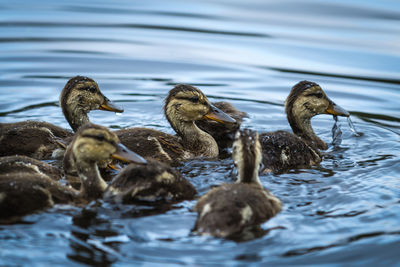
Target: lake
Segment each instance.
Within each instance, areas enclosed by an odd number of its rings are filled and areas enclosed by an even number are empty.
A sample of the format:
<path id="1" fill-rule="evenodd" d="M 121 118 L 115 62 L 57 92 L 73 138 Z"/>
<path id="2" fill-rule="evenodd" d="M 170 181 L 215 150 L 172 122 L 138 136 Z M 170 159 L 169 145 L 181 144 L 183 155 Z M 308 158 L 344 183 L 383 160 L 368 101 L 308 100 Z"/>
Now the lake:
<path id="1" fill-rule="evenodd" d="M 343 132 L 341 145 L 332 145 L 333 116 L 320 115 L 311 120 L 316 133 L 329 144 L 328 156 L 318 167 L 281 174 L 260 176 L 263 185 L 283 201 L 283 212 L 262 225 L 266 233 L 262 237 L 244 242 L 201 237 L 190 234 L 197 215 L 192 211 L 195 201 L 187 201 L 176 204 L 171 209 L 113 205 L 99 201 L 84 208 L 62 205 L 25 217 L 22 223 L 0 226 L 0 266 L 80 265 L 121 266 L 131 264 L 154 266 L 159 264 L 200 266 L 207 265 L 323 265 L 399 266 L 400 256 L 400 1 L 344 0 L 325 1 L 319 0 L 250 1 L 226 0 L 185 1 L 171 0 L 128 1 L 82 0 L 61 1 L 40 0 L 35 1 L 3 0 L 0 4 L 0 122 L 13 122 L 25 120 L 43 120 L 65 127 L 69 127 L 58 105 L 59 95 L 68 78 L 80 74 L 97 80 L 103 93 L 126 109 L 122 115 L 94 111 L 89 114 L 92 122 L 116 129 L 135 126 L 155 128 L 169 133 L 173 133 L 162 112 L 163 101 L 169 90 L 177 83 L 187 83 L 197 86 L 213 101 L 227 100 L 249 114 L 242 126 L 260 131 L 290 130 L 284 111 L 283 103 L 293 85 L 302 79 L 318 82 L 332 100 L 349 111 L 356 128 L 363 136 L 355 137 L 344 118 L 339 118 L 339 125 Z M 192 160 L 178 168 L 202 195 L 215 185 L 236 180 L 233 162 L 229 156 L 223 156 L 217 161 Z"/>

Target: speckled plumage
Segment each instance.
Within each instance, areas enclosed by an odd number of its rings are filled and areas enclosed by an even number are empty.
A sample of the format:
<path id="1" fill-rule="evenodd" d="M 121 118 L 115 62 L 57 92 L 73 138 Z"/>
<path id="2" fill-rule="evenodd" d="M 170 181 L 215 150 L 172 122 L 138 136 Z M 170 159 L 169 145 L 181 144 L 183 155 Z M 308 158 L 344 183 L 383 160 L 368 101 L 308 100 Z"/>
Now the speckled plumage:
<path id="1" fill-rule="evenodd" d="M 54 180 L 58 180 L 62 178 L 63 174 L 61 170 L 48 164 L 38 160 L 25 156 L 7 156 L 5 157 L 0 157 L 0 174 L 20 172 L 35 174 L 43 174 L 50 177 Z"/>
<path id="2" fill-rule="evenodd" d="M 204 196 L 198 201 L 195 208 L 199 214 L 194 229 L 199 234 L 227 238 L 238 235 L 248 227 L 258 225 L 275 216 L 281 209 L 281 205 L 279 200 L 271 195 L 269 191 L 260 187 L 259 185 L 238 183 L 239 184 L 225 184 L 213 189 Z"/>
<path id="3" fill-rule="evenodd" d="M 57 182 L 45 175 L 39 174 L 25 173 L 20 173 L 0 174 L 0 222 L 5 223 L 13 222 L 20 217 L 52 206 L 58 203 L 70 203 L 74 201 L 76 196 L 76 191 L 67 187 L 62 186 Z"/>
<path id="4" fill-rule="evenodd" d="M 291 133 L 284 131 L 278 131 L 274 132 L 268 132 L 260 134 L 260 140 L 263 151 L 263 172 L 271 172 L 278 173 L 297 168 L 308 168 L 319 163 L 321 159 L 320 153 L 316 150 L 313 149 L 297 136 Z"/>
<path id="5" fill-rule="evenodd" d="M 171 203 L 183 200 L 189 200 L 194 198 L 196 191 L 192 184 L 181 176 L 181 174 L 168 165 L 150 159 L 146 165 L 142 165 L 132 164 L 123 169 L 113 180 L 110 184 L 105 194 L 105 198 L 124 203 L 141 203 L 148 204 Z"/>
<path id="6" fill-rule="evenodd" d="M 117 136 L 106 128 L 88 123 L 81 127 L 77 132 L 71 144 L 76 168 L 81 181 L 80 192 L 67 186 L 63 186 L 57 182 L 57 178 L 51 178 L 40 170 L 46 170 L 44 164 L 40 164 L 31 168 L 31 164 L 37 163 L 36 160 L 23 157 L 17 157 L 22 161 L 18 162 L 14 157 L 6 157 L 0 167 L 4 172 L 0 176 L 0 222 L 8 222 L 16 220 L 19 217 L 45 208 L 50 207 L 56 203 L 66 203 L 81 204 L 94 199 L 102 197 L 107 185 L 101 177 L 97 167 L 97 162 L 106 160 L 112 156 L 118 155 L 121 159 L 134 159 L 136 155 L 122 147 L 119 146 Z M 11 169 L 16 164 L 21 164 L 25 165 L 23 168 Z"/>
<path id="7" fill-rule="evenodd" d="M 326 150 L 329 146 L 317 136 L 311 126 L 311 118 L 319 114 L 329 114 L 341 116 L 349 116 L 348 112 L 343 109 L 330 100 L 318 84 L 308 81 L 302 81 L 294 85 L 285 103 L 285 110 L 288 121 L 294 133 L 294 134 L 284 131 L 268 132 L 260 134 L 260 138 L 263 154 L 263 172 L 269 172 L 280 173 L 285 172 L 291 169 L 308 168 L 321 162 L 322 158 L 319 150 Z"/>
<path id="8" fill-rule="evenodd" d="M 198 216 L 193 230 L 198 234 L 205 235 L 209 235 L 217 237 L 230 238 L 236 237 L 250 227 L 254 227 L 262 223 L 271 218 L 281 211 L 282 206 L 280 200 L 271 194 L 268 190 L 263 188 L 259 180 L 258 173 L 259 166 L 261 159 L 261 150 L 257 132 L 246 129 L 238 131 L 233 146 L 233 157 L 238 170 L 238 179 L 236 184 L 224 184 L 212 189 L 199 199 L 195 207 Z"/>

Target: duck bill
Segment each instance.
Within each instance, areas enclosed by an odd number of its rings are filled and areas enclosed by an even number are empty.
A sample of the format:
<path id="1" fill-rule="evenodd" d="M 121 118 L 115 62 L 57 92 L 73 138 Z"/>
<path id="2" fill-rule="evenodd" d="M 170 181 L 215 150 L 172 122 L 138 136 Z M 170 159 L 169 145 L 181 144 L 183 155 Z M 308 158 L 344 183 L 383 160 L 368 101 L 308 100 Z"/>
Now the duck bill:
<path id="1" fill-rule="evenodd" d="M 337 116 L 342 116 L 349 117 L 350 115 L 348 111 L 338 105 L 337 105 L 332 101 L 330 101 L 330 103 L 328 107 L 325 111 L 326 114 L 331 114 Z"/>
<path id="2" fill-rule="evenodd" d="M 236 120 L 235 120 L 225 113 L 216 107 L 211 104 L 210 105 L 210 110 L 207 114 L 202 117 L 205 119 L 212 120 L 216 121 L 220 123 L 236 123 Z"/>
<path id="3" fill-rule="evenodd" d="M 112 153 L 112 158 L 123 161 L 123 162 L 132 163 L 146 164 L 147 162 L 146 160 L 139 155 L 134 152 L 133 152 L 127 148 L 123 145 L 122 144 L 118 144 L 117 146 L 117 150 L 113 155 Z"/>
<path id="4" fill-rule="evenodd" d="M 99 109 L 102 110 L 116 112 L 122 113 L 124 110 L 113 102 L 111 101 L 106 97 L 104 97 L 104 102 L 100 105 Z"/>

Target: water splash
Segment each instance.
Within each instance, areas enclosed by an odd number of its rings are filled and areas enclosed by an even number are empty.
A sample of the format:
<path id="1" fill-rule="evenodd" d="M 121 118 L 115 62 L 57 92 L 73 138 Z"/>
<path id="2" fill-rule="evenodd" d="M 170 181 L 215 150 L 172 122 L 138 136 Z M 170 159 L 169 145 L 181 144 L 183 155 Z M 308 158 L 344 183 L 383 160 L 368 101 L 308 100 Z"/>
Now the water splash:
<path id="1" fill-rule="evenodd" d="M 340 125 L 338 124 L 338 120 L 337 116 L 334 115 L 333 117 L 335 121 L 335 122 L 332 128 L 332 143 L 335 147 L 340 145 L 342 141 L 342 132 L 340 128 Z"/>
<path id="2" fill-rule="evenodd" d="M 347 119 L 349 127 L 356 137 L 358 137 L 362 136 L 362 133 L 356 131 L 356 130 L 353 123 L 350 118 L 351 117 L 347 117 Z"/>
<path id="3" fill-rule="evenodd" d="M 116 114 L 115 112 L 116 116 L 121 116 L 123 114 L 120 112 L 116 112 Z"/>

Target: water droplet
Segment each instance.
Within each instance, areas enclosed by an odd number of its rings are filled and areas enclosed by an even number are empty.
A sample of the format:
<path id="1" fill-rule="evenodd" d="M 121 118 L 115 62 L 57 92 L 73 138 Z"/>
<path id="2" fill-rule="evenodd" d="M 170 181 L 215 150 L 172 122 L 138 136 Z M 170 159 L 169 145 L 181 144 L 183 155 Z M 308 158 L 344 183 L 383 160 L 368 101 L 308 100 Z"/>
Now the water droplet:
<path id="1" fill-rule="evenodd" d="M 121 112 L 117 112 L 115 113 L 117 116 L 121 116 L 123 114 Z"/>
<path id="2" fill-rule="evenodd" d="M 351 120 L 350 117 L 347 117 L 348 124 L 351 130 L 355 135 L 357 137 L 361 136 L 362 134 L 356 131 L 355 127 L 354 126 L 354 125 Z"/>
<path id="3" fill-rule="evenodd" d="M 340 128 L 340 125 L 338 124 L 338 120 L 337 116 L 333 116 L 335 122 L 332 128 L 332 144 L 335 146 L 339 146 L 341 144 L 342 140 L 342 132 Z"/>

